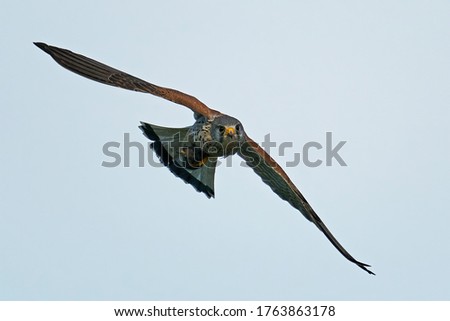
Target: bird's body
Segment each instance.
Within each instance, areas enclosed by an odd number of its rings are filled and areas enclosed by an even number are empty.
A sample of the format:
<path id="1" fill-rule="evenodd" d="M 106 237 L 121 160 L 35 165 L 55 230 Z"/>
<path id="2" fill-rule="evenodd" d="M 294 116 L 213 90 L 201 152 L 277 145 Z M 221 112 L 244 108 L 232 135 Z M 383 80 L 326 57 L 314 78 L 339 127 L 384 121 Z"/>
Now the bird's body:
<path id="1" fill-rule="evenodd" d="M 238 146 L 243 139 L 242 126 L 238 120 L 227 115 L 221 114 L 220 115 L 216 115 L 211 118 L 207 118 L 202 116 L 198 118 L 188 131 L 186 138 L 192 145 L 201 149 L 203 153 L 208 156 L 225 157 L 235 154 Z"/>
<path id="2" fill-rule="evenodd" d="M 193 125 L 182 128 L 169 128 L 142 122 L 140 127 L 146 137 L 152 141 L 151 146 L 162 162 L 175 175 L 194 187 L 198 191 L 203 193 L 209 198 L 214 196 L 214 175 L 218 157 L 226 157 L 237 153 L 272 190 L 281 198 L 289 203 L 303 214 L 306 218 L 317 226 L 340 253 L 350 261 L 369 273 L 375 274 L 368 269 L 369 265 L 358 261 L 351 256 L 335 238 L 309 204 L 281 167 L 256 143 L 247 136 L 240 121 L 232 117 L 210 108 L 194 97 L 173 89 L 166 88 L 155 85 L 94 60 L 67 50 L 42 43 L 34 44 L 50 55 L 60 65 L 80 75 L 105 84 L 155 95 L 190 108 L 194 113 L 195 121 Z"/>
<path id="3" fill-rule="evenodd" d="M 151 147 L 156 153 L 160 159 L 174 174 L 193 186 L 197 191 L 205 193 L 208 198 L 214 196 L 214 177 L 217 158 L 222 157 L 227 157 L 236 153 L 245 140 L 242 124 L 236 119 L 230 116 L 223 114 L 215 114 L 209 117 L 198 116 L 192 126 L 181 129 L 176 129 L 164 127 L 142 122 L 140 127 L 146 137 L 153 141 Z"/>

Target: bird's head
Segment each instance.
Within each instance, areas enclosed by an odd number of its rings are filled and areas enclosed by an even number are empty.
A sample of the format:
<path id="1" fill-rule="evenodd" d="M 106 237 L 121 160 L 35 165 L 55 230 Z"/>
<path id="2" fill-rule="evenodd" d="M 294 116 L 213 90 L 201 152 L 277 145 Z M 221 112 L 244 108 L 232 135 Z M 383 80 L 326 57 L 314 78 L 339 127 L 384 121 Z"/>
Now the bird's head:
<path id="1" fill-rule="evenodd" d="M 243 127 L 240 121 L 230 116 L 225 115 L 221 115 L 214 119 L 212 125 L 211 132 L 213 140 L 217 141 L 224 147 L 229 144 L 233 144 L 240 143 L 244 138 L 244 132 Z"/>

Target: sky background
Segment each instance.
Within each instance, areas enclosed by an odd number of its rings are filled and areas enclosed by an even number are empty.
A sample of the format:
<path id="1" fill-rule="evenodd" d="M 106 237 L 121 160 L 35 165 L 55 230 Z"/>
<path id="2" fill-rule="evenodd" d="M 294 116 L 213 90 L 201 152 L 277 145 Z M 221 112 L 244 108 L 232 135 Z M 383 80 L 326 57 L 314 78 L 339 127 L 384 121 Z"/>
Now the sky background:
<path id="1" fill-rule="evenodd" d="M 0 154 L 0 299 L 7 300 L 450 300 L 450 218 L 449 214 L 450 160 L 450 1 L 231 1 L 225 2 L 201 1 L 81 1 L 66 3 L 55 1 L 11 1 L 0 9 L 1 70 L 0 85 L 0 133 L 2 150 Z M 41 41 L 81 53 L 154 83 L 194 95 L 209 106 L 240 119 L 250 137 L 260 143 L 268 132 L 274 142 L 293 142 L 293 147 L 282 156 L 274 149 L 271 154 L 280 163 L 336 237 L 355 258 L 371 264 L 376 276 L 371 276 L 343 258 L 316 227 L 271 191 L 250 169 L 239 166 L 240 160 L 235 156 L 232 167 L 219 166 L 216 176 L 216 198 L 210 200 L 172 175 L 166 168 L 138 167 L 137 149 L 132 149 L 131 167 L 102 168 L 102 161 L 112 161 L 101 152 L 104 144 L 111 141 L 122 143 L 126 132 L 132 141 L 148 143 L 138 128 L 139 120 L 174 128 L 193 124 L 192 111 L 159 98 L 99 84 L 64 70 L 31 42 Z M 284 167 L 307 142 L 325 143 L 326 132 L 333 132 L 333 142 L 347 141 L 339 153 L 348 165 Z M 325 159 L 324 151 L 311 151 L 311 159 Z"/>

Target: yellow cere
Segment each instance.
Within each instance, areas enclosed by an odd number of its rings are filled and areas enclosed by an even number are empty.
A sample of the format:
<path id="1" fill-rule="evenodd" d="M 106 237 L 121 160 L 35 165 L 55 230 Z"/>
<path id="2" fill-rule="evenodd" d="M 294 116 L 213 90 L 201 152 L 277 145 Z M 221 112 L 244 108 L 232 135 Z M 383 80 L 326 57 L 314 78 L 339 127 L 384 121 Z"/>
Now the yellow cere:
<path id="1" fill-rule="evenodd" d="M 233 127 L 226 127 L 225 131 L 225 135 L 229 135 L 231 136 L 235 134 L 235 128 Z"/>

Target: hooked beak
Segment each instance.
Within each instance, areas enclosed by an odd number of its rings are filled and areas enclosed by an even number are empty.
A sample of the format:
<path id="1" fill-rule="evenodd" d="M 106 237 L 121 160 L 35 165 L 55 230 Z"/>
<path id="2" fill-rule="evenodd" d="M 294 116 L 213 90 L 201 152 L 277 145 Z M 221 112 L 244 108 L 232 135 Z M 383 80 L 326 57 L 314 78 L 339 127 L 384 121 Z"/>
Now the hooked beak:
<path id="1" fill-rule="evenodd" d="M 231 137 L 235 135 L 236 133 L 236 131 L 234 127 L 226 127 L 225 129 L 224 136 L 229 136 Z"/>

